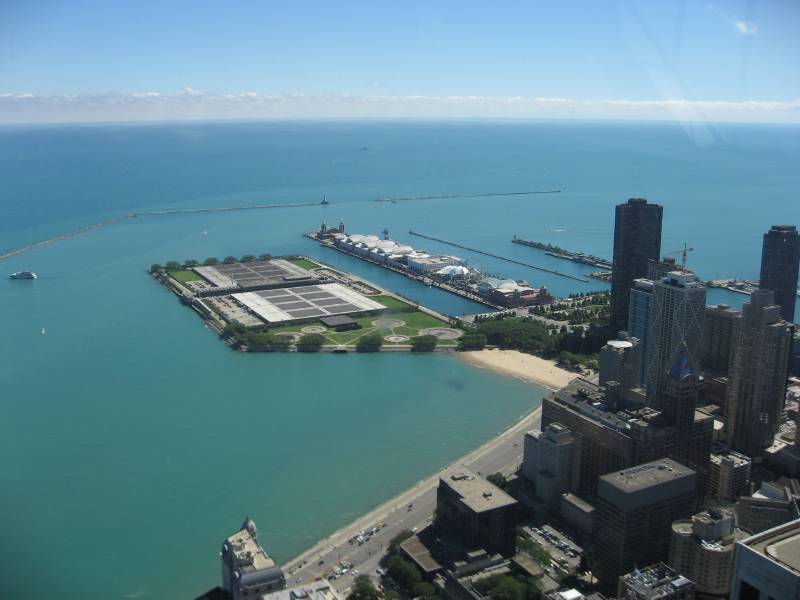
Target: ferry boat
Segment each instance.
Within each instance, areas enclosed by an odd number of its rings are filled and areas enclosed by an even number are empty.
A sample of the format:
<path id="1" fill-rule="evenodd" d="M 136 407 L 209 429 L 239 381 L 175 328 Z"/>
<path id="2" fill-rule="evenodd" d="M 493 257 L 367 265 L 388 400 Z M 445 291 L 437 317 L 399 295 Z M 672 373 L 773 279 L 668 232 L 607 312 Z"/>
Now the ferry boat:
<path id="1" fill-rule="evenodd" d="M 12 274 L 8 276 L 12 279 L 37 279 L 37 274 L 31 271 L 19 271 Z"/>

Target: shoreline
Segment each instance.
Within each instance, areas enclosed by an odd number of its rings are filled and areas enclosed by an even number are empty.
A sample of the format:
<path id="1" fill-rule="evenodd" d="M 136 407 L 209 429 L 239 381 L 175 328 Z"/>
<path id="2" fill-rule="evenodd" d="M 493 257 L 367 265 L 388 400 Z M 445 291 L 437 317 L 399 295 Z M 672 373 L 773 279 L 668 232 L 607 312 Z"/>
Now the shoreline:
<path id="1" fill-rule="evenodd" d="M 410 487 L 393 496 L 353 521 L 343 526 L 284 564 L 286 575 L 294 573 L 311 563 L 331 549 L 345 542 L 359 532 L 378 522 L 384 521 L 400 507 L 405 506 L 436 487 L 440 478 L 458 465 L 472 463 L 499 448 L 511 438 L 539 426 L 542 409 L 541 403 L 518 419 L 502 432 L 468 453 L 449 463 Z M 486 350 L 456 353 L 472 366 L 488 369 L 500 374 L 517 378 L 529 384 L 546 387 L 551 390 L 558 389 L 579 375 L 556 366 L 554 362 L 517 351 L 496 349 Z"/>
<path id="2" fill-rule="evenodd" d="M 312 559 L 324 554 L 327 550 L 340 544 L 374 523 L 387 520 L 392 513 L 413 502 L 419 497 L 433 489 L 437 486 L 440 478 L 459 465 L 472 463 L 495 450 L 511 438 L 538 426 L 540 422 L 542 408 L 540 403 L 533 410 L 519 418 L 500 434 L 493 437 L 477 448 L 449 463 L 405 490 L 392 497 L 350 523 L 340 528 L 294 558 L 286 562 L 283 566 L 287 575 L 295 572 Z"/>
<path id="3" fill-rule="evenodd" d="M 490 370 L 501 375 L 510 376 L 525 382 L 545 387 L 552 391 L 562 388 L 570 382 L 581 375 L 560 367 L 556 365 L 555 361 L 544 359 L 540 357 L 515 350 L 485 349 L 484 350 L 463 352 L 458 353 L 459 357 L 473 366 Z"/>

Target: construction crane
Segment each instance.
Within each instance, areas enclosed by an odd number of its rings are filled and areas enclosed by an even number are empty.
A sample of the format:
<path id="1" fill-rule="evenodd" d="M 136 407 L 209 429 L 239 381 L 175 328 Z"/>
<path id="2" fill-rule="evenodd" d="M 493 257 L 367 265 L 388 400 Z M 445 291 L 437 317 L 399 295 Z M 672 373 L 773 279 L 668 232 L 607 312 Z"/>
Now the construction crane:
<path id="1" fill-rule="evenodd" d="M 665 254 L 665 256 L 672 256 L 681 255 L 681 269 L 684 273 L 686 270 L 687 256 L 688 252 L 694 251 L 694 247 L 688 247 L 688 244 L 684 243 L 683 249 Z"/>

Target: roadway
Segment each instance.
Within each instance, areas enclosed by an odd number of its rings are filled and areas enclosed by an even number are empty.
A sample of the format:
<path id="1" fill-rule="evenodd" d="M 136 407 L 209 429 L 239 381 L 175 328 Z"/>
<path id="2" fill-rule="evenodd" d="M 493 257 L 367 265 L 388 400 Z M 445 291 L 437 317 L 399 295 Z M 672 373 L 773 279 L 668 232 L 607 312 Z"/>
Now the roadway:
<path id="1" fill-rule="evenodd" d="M 358 574 L 374 574 L 391 540 L 399 533 L 405 530 L 421 529 L 432 521 L 436 503 L 436 489 L 440 476 L 446 472 L 457 470 L 459 465 L 465 465 L 484 476 L 499 472 L 509 475 L 517 470 L 522 461 L 524 432 L 539 427 L 541 412 L 539 407 L 510 428 L 476 450 L 455 462 L 335 533 L 284 566 L 288 588 L 327 576 L 337 564 L 344 560 L 354 564 L 349 573 L 331 582 L 338 592 L 345 592 Z M 361 545 L 349 541 L 361 532 L 382 525 L 381 529 Z"/>

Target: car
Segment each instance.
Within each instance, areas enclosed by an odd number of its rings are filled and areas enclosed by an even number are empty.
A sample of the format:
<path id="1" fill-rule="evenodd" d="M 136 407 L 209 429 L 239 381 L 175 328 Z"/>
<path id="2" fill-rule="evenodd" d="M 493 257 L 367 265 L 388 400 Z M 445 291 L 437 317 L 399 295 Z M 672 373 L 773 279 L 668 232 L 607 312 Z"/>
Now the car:
<path id="1" fill-rule="evenodd" d="M 359 571 L 356 569 L 355 569 L 350 573 L 354 576 L 358 576 L 359 575 Z"/>
<path id="2" fill-rule="evenodd" d="M 418 530 L 418 526 L 417 528 L 416 526 L 411 529 L 412 533 L 416 533 Z"/>
<path id="3" fill-rule="evenodd" d="M 319 560 L 317 564 L 320 565 L 322 565 L 326 562 L 324 561 L 326 560 L 323 559 Z"/>

